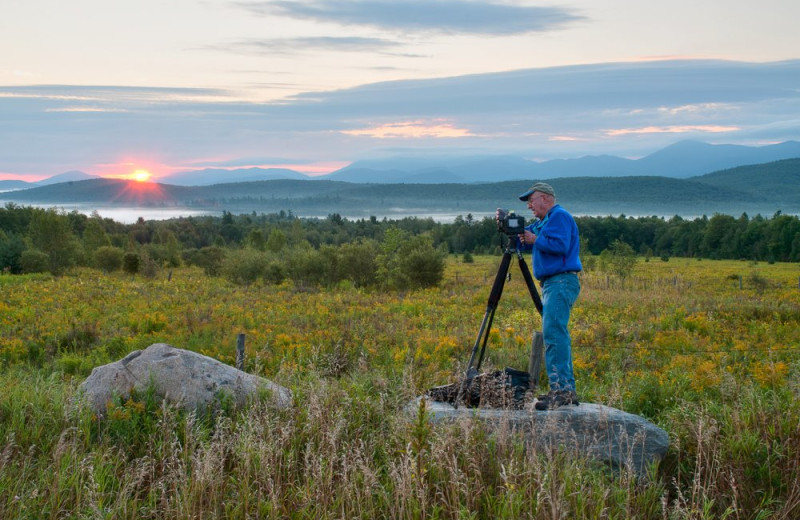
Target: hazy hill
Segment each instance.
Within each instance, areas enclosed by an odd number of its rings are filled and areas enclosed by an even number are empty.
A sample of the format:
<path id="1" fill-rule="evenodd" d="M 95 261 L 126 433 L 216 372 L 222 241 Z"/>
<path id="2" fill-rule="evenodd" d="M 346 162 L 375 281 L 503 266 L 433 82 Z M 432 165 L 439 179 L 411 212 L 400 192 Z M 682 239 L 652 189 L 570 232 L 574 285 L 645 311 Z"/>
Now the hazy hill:
<path id="1" fill-rule="evenodd" d="M 317 216 L 339 213 L 345 216 L 455 214 L 490 214 L 498 207 L 506 207 L 527 215 L 525 205 L 516 198 L 532 183 L 532 179 L 486 183 L 411 183 L 407 184 L 353 183 L 325 180 L 278 180 L 220 184 L 209 186 L 181 186 L 106 179 L 83 180 L 0 194 L 0 200 L 51 205 L 82 203 L 100 207 L 111 206 L 191 207 L 220 211 L 224 209 L 235 213 L 291 211 L 298 215 Z M 726 170 L 687 179 L 652 176 L 620 177 L 570 177 L 548 179 L 557 192 L 559 201 L 576 214 L 679 215 L 692 217 L 704 214 L 725 213 L 738 216 L 742 213 L 770 215 L 779 210 L 788 213 L 800 214 L 800 158 Z"/>
<path id="2" fill-rule="evenodd" d="M 336 190 L 333 186 L 337 184 L 348 185 L 325 180 L 317 183 L 294 180 L 282 180 L 243 182 L 205 186 L 180 186 L 149 182 L 139 182 L 128 180 L 99 178 L 90 180 L 57 184 L 0 194 L 0 200 L 9 200 L 42 204 L 70 204 L 87 203 L 106 206 L 175 206 L 190 205 L 204 207 L 215 207 L 224 198 L 256 197 L 290 199 L 298 196 L 307 197 L 321 196 Z"/>
<path id="3" fill-rule="evenodd" d="M 89 180 L 65 182 L 0 194 L 0 199 L 39 204 L 50 204 L 54 205 L 87 203 L 102 206 L 145 206 L 174 205 L 183 195 L 180 191 L 181 187 L 116 179 L 94 178 Z"/>
<path id="4" fill-rule="evenodd" d="M 94 179 L 98 179 L 99 177 L 85 173 L 81 171 L 73 170 L 44 179 L 35 183 L 36 186 L 44 186 L 54 184 Z"/>
<path id="5" fill-rule="evenodd" d="M 789 141 L 773 145 L 758 147 L 752 147 L 733 145 L 715 145 L 694 141 L 682 141 L 667 147 L 637 161 L 642 166 L 654 175 L 664 175 L 685 178 L 739 166 L 764 163 L 780 160 L 800 157 L 800 142 Z"/>
<path id="6" fill-rule="evenodd" d="M 800 158 L 796 158 L 762 164 L 744 166 L 723 170 L 692 178 L 698 182 L 711 186 L 729 188 L 742 191 L 770 199 L 789 201 L 800 201 Z"/>
<path id="7" fill-rule="evenodd" d="M 514 156 L 443 156 L 397 157 L 386 159 L 357 161 L 346 167 L 319 178 L 348 182 L 389 183 L 458 183 L 491 182 L 531 178 L 531 172 L 536 163 Z"/>
<path id="8" fill-rule="evenodd" d="M 184 186 L 203 186 L 223 183 L 286 179 L 303 180 L 309 180 L 308 176 L 291 169 L 275 168 L 257 168 L 253 168 L 228 170 L 224 169 L 207 169 L 182 172 L 167 176 L 160 179 L 163 183 Z"/>
<path id="9" fill-rule="evenodd" d="M 513 156 L 429 157 L 396 157 L 378 160 L 358 161 L 322 178 L 348 182 L 398 183 L 493 182 L 509 180 L 575 177 L 603 177 L 658 176 L 677 178 L 686 178 L 738 166 L 800 157 L 800 142 L 790 141 L 779 144 L 760 147 L 752 147 L 733 145 L 715 145 L 694 141 L 682 141 L 640 159 L 635 160 L 606 155 L 536 162 Z"/>
<path id="10" fill-rule="evenodd" d="M 0 191 L 7 190 L 18 190 L 67 182 L 78 181 L 93 179 L 97 179 L 98 177 L 87 174 L 81 171 L 70 171 L 35 182 L 30 182 L 14 180 L 0 180 Z"/>
<path id="11" fill-rule="evenodd" d="M 0 192 L 10 190 L 18 190 L 33 187 L 33 184 L 24 181 L 16 180 L 0 180 Z"/>

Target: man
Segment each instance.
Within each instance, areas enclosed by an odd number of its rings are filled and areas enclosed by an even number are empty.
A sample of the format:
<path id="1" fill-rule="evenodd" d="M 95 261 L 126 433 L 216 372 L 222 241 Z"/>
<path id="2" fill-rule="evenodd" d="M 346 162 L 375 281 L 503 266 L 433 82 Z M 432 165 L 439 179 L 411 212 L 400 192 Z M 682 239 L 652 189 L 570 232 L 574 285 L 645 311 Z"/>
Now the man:
<path id="1" fill-rule="evenodd" d="M 580 284 L 577 274 L 583 269 L 579 257 L 579 236 L 577 226 L 572 216 L 557 203 L 554 189 L 547 183 L 536 183 L 527 191 L 519 196 L 520 200 L 525 201 L 537 220 L 526 228 L 525 233 L 518 238 L 526 245 L 532 247 L 532 261 L 534 276 L 541 282 L 543 310 L 542 330 L 545 347 L 545 362 L 551 390 L 545 395 L 539 396 L 535 405 L 536 410 L 551 410 L 567 404 L 578 405 L 571 352 L 571 339 L 568 327 L 571 310 L 580 292 Z"/>

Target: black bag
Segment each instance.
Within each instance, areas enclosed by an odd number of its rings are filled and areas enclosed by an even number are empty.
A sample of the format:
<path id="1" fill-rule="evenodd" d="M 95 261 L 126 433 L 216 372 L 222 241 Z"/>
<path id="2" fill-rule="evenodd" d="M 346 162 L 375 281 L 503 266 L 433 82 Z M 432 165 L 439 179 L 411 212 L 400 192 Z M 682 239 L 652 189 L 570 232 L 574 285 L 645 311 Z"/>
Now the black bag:
<path id="1" fill-rule="evenodd" d="M 503 371 L 506 381 L 506 387 L 510 389 L 514 401 L 524 402 L 526 394 L 530 388 L 530 374 L 526 371 L 519 370 L 508 367 L 506 367 Z"/>
<path id="2" fill-rule="evenodd" d="M 466 381 L 433 388 L 425 394 L 435 401 L 446 402 L 455 405 L 465 405 L 469 407 L 483 407 L 519 409 L 523 407 L 526 395 L 530 387 L 530 376 L 528 372 L 507 367 L 503 370 L 499 370 L 489 373 L 480 374 Z"/>

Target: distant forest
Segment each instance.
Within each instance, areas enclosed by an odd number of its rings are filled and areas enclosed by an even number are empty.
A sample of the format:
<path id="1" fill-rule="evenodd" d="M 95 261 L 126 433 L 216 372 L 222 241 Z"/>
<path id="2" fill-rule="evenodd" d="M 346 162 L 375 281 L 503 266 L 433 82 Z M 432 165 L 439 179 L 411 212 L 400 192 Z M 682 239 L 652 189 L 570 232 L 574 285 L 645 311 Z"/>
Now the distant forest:
<path id="1" fill-rule="evenodd" d="M 250 214 L 192 217 L 161 221 L 140 220 L 133 224 L 123 224 L 100 216 L 8 204 L 0 210 L 0 271 L 14 274 L 36 270 L 60 273 L 75 265 L 98 267 L 100 254 L 141 255 L 156 266 L 202 265 L 211 256 L 224 256 L 226 251 L 239 250 L 277 251 L 286 246 L 311 250 L 326 248 L 329 252 L 347 244 L 361 244 L 363 251 L 378 250 L 396 233 L 409 237 L 424 237 L 439 251 L 454 254 L 498 254 L 503 237 L 492 218 L 475 219 L 469 214 L 450 223 L 438 223 L 431 219 L 407 218 L 397 220 L 370 218 L 351 220 L 335 213 L 320 219 L 298 218 L 290 213 Z M 618 241 L 627 244 L 637 254 L 667 260 L 672 257 L 800 262 L 800 221 L 797 217 L 777 213 L 769 218 L 744 214 L 737 218 L 721 214 L 689 220 L 677 216 L 668 219 L 656 217 L 577 217 L 584 255 L 599 255 Z"/>

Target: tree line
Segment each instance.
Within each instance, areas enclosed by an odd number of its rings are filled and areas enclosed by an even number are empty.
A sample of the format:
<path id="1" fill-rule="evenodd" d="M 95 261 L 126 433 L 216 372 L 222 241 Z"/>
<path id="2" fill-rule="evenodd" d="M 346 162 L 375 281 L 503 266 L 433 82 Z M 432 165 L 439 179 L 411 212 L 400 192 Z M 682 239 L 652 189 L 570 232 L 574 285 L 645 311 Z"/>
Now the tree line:
<path id="1" fill-rule="evenodd" d="M 73 266 L 90 266 L 106 270 L 123 269 L 135 273 L 185 265 L 200 265 L 210 275 L 226 276 L 242 284 L 261 278 L 278 282 L 287 277 L 311 283 L 336 283 L 346 280 L 357 285 L 388 284 L 400 288 L 435 284 L 446 254 L 493 254 L 502 251 L 503 238 L 491 217 L 476 219 L 470 214 L 458 217 L 451 223 L 438 223 L 429 218 L 379 219 L 375 217 L 350 221 L 335 213 L 321 219 L 301 219 L 288 212 L 234 215 L 226 211 L 220 216 L 187 217 L 161 221 L 138 220 L 135 224 L 124 224 L 99 216 L 9 204 L 0 209 L 0 271 L 13 274 L 46 271 L 60 275 Z M 635 253 L 649 257 L 685 257 L 800 262 L 800 218 L 777 213 L 770 218 L 716 214 L 690 220 L 677 216 L 670 218 L 613 216 L 576 218 L 581 235 L 583 256 L 597 255 L 624 244 Z"/>

